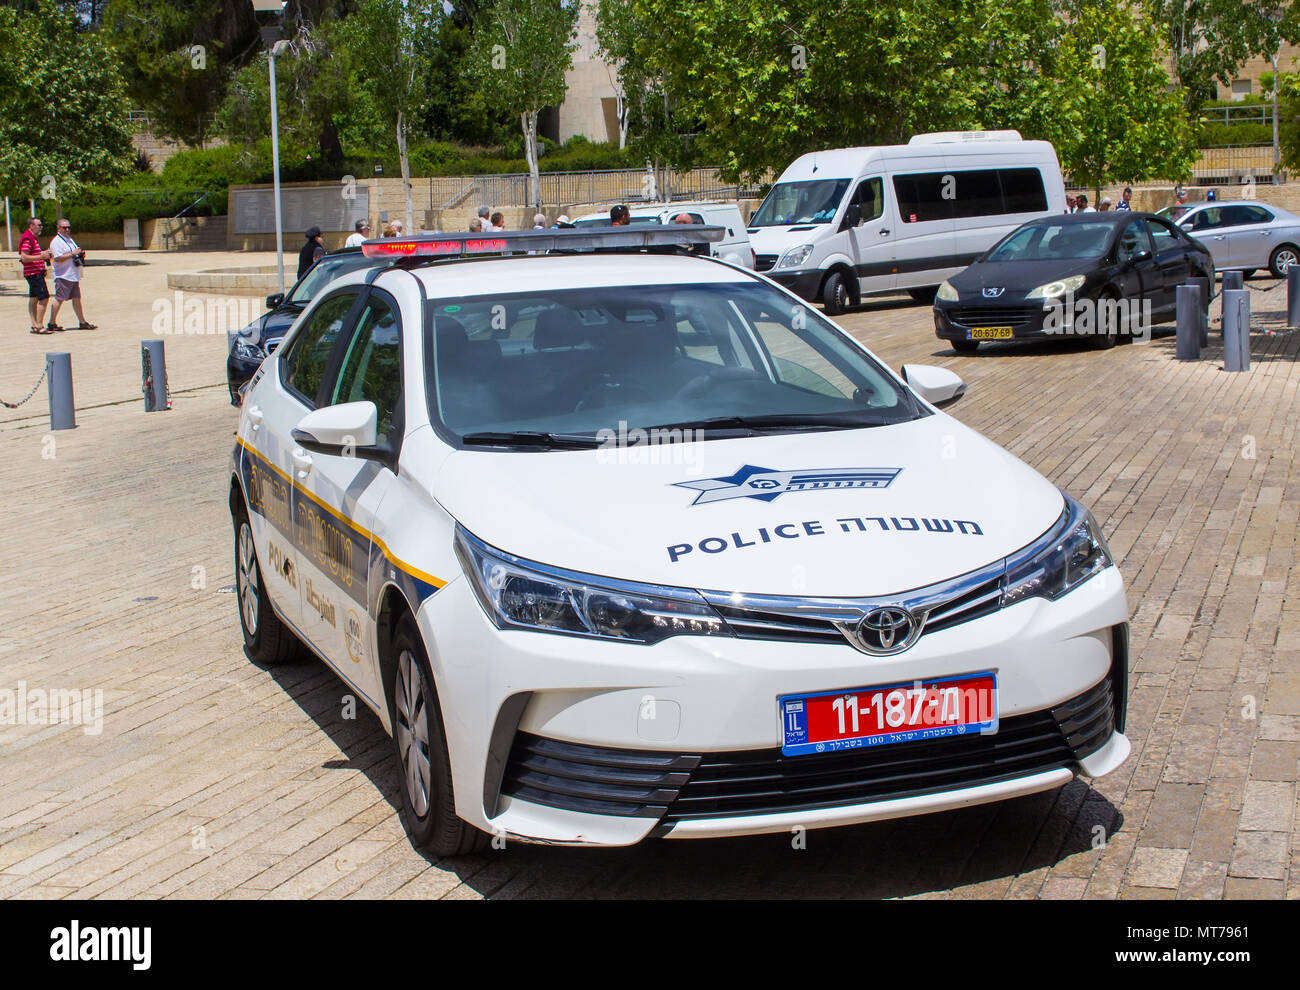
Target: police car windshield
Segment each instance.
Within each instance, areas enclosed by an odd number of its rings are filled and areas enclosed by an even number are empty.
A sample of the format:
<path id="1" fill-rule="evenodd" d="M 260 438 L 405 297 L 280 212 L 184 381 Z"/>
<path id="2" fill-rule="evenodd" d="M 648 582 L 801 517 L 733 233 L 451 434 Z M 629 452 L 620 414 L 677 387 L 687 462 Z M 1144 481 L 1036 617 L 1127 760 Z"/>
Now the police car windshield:
<path id="1" fill-rule="evenodd" d="M 1115 226 L 1109 222 L 1089 223 L 1067 223 L 1051 222 L 1030 225 L 1014 231 L 992 249 L 983 260 L 987 262 L 1028 261 L 1099 258 L 1104 254 Z"/>
<path id="2" fill-rule="evenodd" d="M 750 220 L 749 227 L 755 227 L 826 223 L 831 222 L 842 200 L 849 183 L 848 179 L 823 180 L 779 183 L 773 186 L 759 208 Z"/>
<path id="3" fill-rule="evenodd" d="M 366 257 L 359 251 L 324 257 L 304 275 L 301 281 L 293 288 L 286 302 L 293 305 L 304 306 L 310 302 L 321 289 L 334 279 L 342 275 L 375 263 L 372 259 Z"/>
<path id="4" fill-rule="evenodd" d="M 481 296 L 430 302 L 426 327 L 427 392 L 432 421 L 464 444 L 528 448 L 574 446 L 621 429 L 699 430 L 698 439 L 772 432 L 859 428 L 907 421 L 928 414 L 895 380 L 812 309 L 761 283 L 597 287 L 539 293 Z"/>

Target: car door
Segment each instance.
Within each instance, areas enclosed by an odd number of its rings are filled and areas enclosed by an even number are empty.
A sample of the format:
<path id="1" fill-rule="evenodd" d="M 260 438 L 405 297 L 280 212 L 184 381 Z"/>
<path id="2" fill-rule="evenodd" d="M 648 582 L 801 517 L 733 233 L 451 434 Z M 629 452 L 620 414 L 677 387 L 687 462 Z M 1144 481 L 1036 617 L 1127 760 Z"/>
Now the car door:
<path id="1" fill-rule="evenodd" d="M 1282 242 L 1273 238 L 1278 226 L 1274 223 L 1274 215 L 1264 207 L 1252 204 L 1233 204 L 1222 207 L 1225 220 L 1221 233 L 1226 249 L 1226 267 L 1247 268 L 1266 268 L 1275 245 Z"/>
<path id="2" fill-rule="evenodd" d="M 1182 285 L 1191 274 L 1192 268 L 1191 246 L 1176 233 L 1171 224 L 1161 218 L 1149 217 L 1144 220 L 1153 243 L 1155 263 L 1160 273 L 1159 285 L 1153 288 L 1151 298 L 1154 311 L 1173 310 L 1175 303 L 1177 286 Z"/>
<path id="3" fill-rule="evenodd" d="M 337 364 L 339 349 L 356 317 L 364 287 L 353 286 L 324 296 L 305 313 L 281 355 L 278 365 L 283 407 L 277 410 L 270 428 L 277 447 L 285 452 L 289 480 L 292 486 L 290 519 L 292 584 L 296 595 L 294 627 L 322 655 L 328 654 L 316 624 L 305 610 L 309 592 L 319 590 L 319 578 L 308 589 L 308 567 L 313 553 L 325 537 L 320 530 L 322 520 L 327 517 L 305 487 L 310 459 L 292 439 L 292 433 L 303 416 L 316 407 L 319 396 Z"/>
<path id="4" fill-rule="evenodd" d="M 889 218 L 885 206 L 885 188 L 882 176 L 863 178 L 858 182 L 851 201 L 857 207 L 858 223 L 848 227 L 849 253 L 855 262 L 860 292 L 864 294 L 877 293 L 894 288 L 898 278 L 895 270 L 893 220 Z"/>
<path id="5" fill-rule="evenodd" d="M 1154 246 L 1146 225 L 1141 218 L 1135 218 L 1125 225 L 1117 241 L 1116 258 L 1124 298 L 1136 300 L 1151 299 L 1153 309 L 1158 307 L 1157 299 L 1164 293 L 1164 278 L 1156 259 Z"/>
<path id="6" fill-rule="evenodd" d="M 300 531 L 304 631 L 337 670 L 374 705 L 383 697 L 377 668 L 370 660 L 373 644 L 368 641 L 367 584 L 376 512 L 393 474 L 390 467 L 375 460 L 359 458 L 347 451 L 340 455 L 300 451 L 296 456 L 296 503 L 303 513 Z M 338 347 L 337 365 L 318 390 L 317 407 L 362 401 L 374 402 L 377 412 L 377 445 L 398 449 L 402 432 L 401 322 L 398 305 L 388 293 L 372 288 L 361 300 L 355 322 Z"/>

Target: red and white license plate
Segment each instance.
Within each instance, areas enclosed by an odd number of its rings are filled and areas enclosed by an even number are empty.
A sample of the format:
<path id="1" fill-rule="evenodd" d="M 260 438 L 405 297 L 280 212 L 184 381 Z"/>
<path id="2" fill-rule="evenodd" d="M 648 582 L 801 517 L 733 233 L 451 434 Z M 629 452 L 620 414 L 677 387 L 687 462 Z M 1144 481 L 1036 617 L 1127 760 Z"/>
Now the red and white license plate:
<path id="1" fill-rule="evenodd" d="M 998 718 L 996 673 L 989 673 L 805 695 L 780 697 L 784 755 L 801 755 L 996 731 Z"/>

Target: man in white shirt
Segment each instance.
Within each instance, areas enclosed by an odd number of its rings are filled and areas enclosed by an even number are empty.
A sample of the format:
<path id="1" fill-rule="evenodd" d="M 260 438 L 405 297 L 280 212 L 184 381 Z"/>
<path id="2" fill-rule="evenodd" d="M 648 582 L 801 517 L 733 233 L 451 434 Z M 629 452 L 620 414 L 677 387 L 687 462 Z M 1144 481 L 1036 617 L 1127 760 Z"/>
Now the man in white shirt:
<path id="1" fill-rule="evenodd" d="M 55 281 L 55 296 L 48 323 L 55 329 L 61 329 L 57 322 L 58 313 L 63 303 L 70 300 L 80 323 L 75 329 L 96 329 L 97 325 L 89 323 L 85 317 L 81 299 L 80 282 L 85 253 L 71 237 L 70 222 L 65 218 L 58 222 L 57 236 L 50 243 Z"/>
<path id="2" fill-rule="evenodd" d="M 1077 208 L 1075 212 L 1080 213 L 1093 212 L 1097 212 L 1094 207 L 1089 206 L 1086 194 L 1079 193 L 1077 197 Z"/>
<path id="3" fill-rule="evenodd" d="M 357 220 L 355 226 L 355 232 L 349 236 L 345 241 L 345 247 L 349 248 L 360 247 L 364 240 L 368 239 L 370 235 L 370 226 L 367 220 Z"/>

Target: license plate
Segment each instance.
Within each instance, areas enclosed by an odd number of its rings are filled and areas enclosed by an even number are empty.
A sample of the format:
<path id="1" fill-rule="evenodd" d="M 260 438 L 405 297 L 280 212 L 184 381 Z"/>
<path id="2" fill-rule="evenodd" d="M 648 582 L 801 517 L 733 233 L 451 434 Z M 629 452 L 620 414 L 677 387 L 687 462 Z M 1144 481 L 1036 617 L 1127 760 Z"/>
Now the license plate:
<path id="1" fill-rule="evenodd" d="M 778 701 L 783 730 L 783 755 L 794 756 L 997 731 L 998 721 L 997 684 L 995 672 L 805 695 L 782 696 Z"/>
<path id="2" fill-rule="evenodd" d="M 984 340 L 1011 339 L 1013 336 L 1013 327 L 1005 326 L 1007 327 L 986 327 L 972 328 L 970 331 L 970 339 L 975 340 Z"/>

